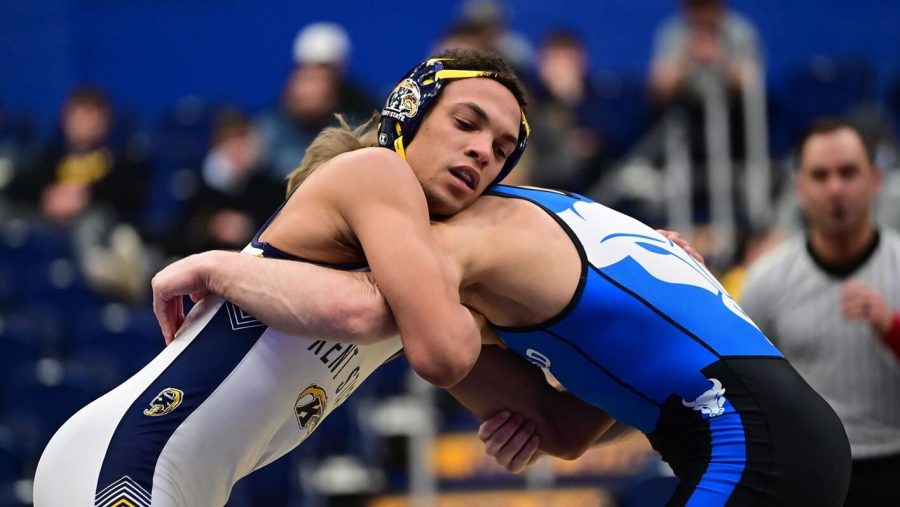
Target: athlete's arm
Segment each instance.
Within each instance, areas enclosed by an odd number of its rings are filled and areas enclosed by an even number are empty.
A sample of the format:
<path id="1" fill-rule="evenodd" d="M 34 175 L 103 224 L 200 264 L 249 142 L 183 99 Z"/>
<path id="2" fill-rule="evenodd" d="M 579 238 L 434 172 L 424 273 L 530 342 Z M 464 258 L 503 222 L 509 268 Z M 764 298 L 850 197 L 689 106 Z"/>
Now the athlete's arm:
<path id="1" fill-rule="evenodd" d="M 547 453 L 539 448 L 540 440 L 537 432 L 535 423 L 518 414 L 504 410 L 482 423 L 479 428 L 478 435 L 484 444 L 486 453 L 494 458 L 498 464 L 511 473 L 519 473 L 523 471 L 538 458 Z M 607 444 L 624 440 L 639 433 L 636 429 L 618 422 L 607 430 L 592 445 Z M 579 456 L 587 447 L 583 445 L 560 458 L 573 459 Z M 565 417 L 580 417 L 580 414 L 569 414 Z"/>
<path id="2" fill-rule="evenodd" d="M 480 351 L 480 334 L 473 317 L 460 302 L 459 291 L 460 279 L 432 236 L 428 207 L 420 184 L 408 164 L 392 152 L 381 148 L 354 152 L 333 161 L 331 182 L 335 187 L 325 190 L 335 196 L 336 207 L 361 245 L 378 287 L 390 306 L 402 339 L 405 354 L 412 368 L 426 380 L 440 387 L 452 386 L 468 374 Z"/>
<path id="3" fill-rule="evenodd" d="M 530 462 L 536 450 L 565 459 L 575 459 L 597 442 L 616 422 L 604 412 L 566 392 L 557 390 L 548 384 L 542 371 L 510 351 L 496 346 L 484 346 L 472 371 L 465 379 L 447 391 L 481 420 L 494 420 L 480 430 L 479 435 L 486 444 L 487 452 L 509 469 L 509 463 L 516 462 L 513 468 L 519 471 Z"/>
<path id="4" fill-rule="evenodd" d="M 392 316 L 383 298 L 366 273 L 339 271 L 307 263 L 260 258 L 235 252 L 212 251 L 193 255 L 169 265 L 152 279 L 153 307 L 167 344 L 173 339 L 184 320 L 183 295 L 190 295 L 195 302 L 210 293 L 221 296 L 239 306 L 267 325 L 288 333 L 326 337 L 333 340 L 360 343 L 368 343 L 397 333 Z"/>

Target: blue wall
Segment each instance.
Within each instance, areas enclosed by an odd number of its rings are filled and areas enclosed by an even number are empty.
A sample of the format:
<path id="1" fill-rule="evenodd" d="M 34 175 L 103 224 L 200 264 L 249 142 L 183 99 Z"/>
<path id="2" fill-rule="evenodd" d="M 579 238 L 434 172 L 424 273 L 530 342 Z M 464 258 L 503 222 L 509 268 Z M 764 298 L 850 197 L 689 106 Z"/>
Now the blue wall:
<path id="1" fill-rule="evenodd" d="M 34 111 L 44 123 L 53 119 L 67 89 L 76 82 L 91 82 L 105 87 L 119 105 L 146 116 L 164 110 L 182 95 L 195 94 L 235 102 L 255 111 L 273 102 L 289 68 L 291 43 L 299 26 L 321 19 L 340 22 L 348 28 L 355 44 L 350 72 L 378 91 L 388 86 L 392 79 L 424 54 L 459 9 L 458 3 L 444 0 L 418 3 L 417 9 L 409 9 L 406 2 L 379 2 L 375 0 L 262 0 L 0 0 L 0 101 L 9 111 Z M 731 3 L 758 24 L 765 47 L 771 83 L 777 88 L 790 68 L 817 54 L 867 56 L 876 64 L 882 84 L 900 68 L 900 2 L 879 0 L 768 1 L 736 0 Z M 512 7 L 511 26 L 535 41 L 551 27 L 565 24 L 579 29 L 592 47 L 594 68 L 643 73 L 651 50 L 653 29 L 678 3 L 674 0 L 520 0 L 508 2 Z"/>

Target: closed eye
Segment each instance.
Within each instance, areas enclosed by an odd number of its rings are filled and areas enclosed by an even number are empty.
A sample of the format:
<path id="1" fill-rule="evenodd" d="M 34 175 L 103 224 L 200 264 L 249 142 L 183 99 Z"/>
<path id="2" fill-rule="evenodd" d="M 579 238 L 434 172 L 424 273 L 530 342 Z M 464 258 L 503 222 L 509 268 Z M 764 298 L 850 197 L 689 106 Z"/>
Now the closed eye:
<path id="1" fill-rule="evenodd" d="M 474 124 L 467 120 L 458 118 L 456 120 L 457 125 L 461 130 L 468 131 L 472 131 L 476 128 Z"/>

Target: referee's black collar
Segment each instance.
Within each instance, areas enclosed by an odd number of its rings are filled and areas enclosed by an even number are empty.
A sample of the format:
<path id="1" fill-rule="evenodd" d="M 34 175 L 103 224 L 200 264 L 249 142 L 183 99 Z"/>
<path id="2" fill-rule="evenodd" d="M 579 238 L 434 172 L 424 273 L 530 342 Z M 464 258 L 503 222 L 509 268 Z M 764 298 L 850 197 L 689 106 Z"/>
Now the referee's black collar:
<path id="1" fill-rule="evenodd" d="M 870 244 L 857 259 L 841 264 L 828 264 L 821 259 L 815 252 L 812 247 L 810 235 L 806 238 L 806 247 L 807 251 L 814 262 L 822 271 L 834 277 L 843 279 L 847 278 L 855 272 L 862 266 L 872 257 L 880 243 L 880 230 L 876 228 Z"/>

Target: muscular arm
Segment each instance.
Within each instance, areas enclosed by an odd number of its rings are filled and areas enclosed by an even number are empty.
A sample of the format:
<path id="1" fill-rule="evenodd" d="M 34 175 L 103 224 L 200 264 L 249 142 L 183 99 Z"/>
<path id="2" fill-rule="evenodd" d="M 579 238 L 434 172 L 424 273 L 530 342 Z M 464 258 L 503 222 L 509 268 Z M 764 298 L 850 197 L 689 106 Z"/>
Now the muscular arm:
<path id="1" fill-rule="evenodd" d="M 342 171 L 341 186 L 325 190 L 338 197 L 337 207 L 361 245 L 380 290 L 389 304 L 401 336 L 405 354 L 412 368 L 424 379 L 440 387 L 449 387 L 467 375 L 480 351 L 480 334 L 472 316 L 460 302 L 459 291 L 460 279 L 432 236 L 427 204 L 419 182 L 408 165 L 394 153 L 379 148 L 365 153 L 366 158 L 346 157 L 334 171 Z"/>
<path id="2" fill-rule="evenodd" d="M 284 332 L 325 337 L 333 340 L 368 343 L 397 333 L 392 316 L 383 298 L 366 273 L 339 271 L 307 263 L 260 258 L 235 252 L 213 251 L 190 256 L 174 263 L 153 278 L 154 308 L 167 342 L 171 341 L 184 319 L 181 296 L 190 293 L 195 302 L 208 293 L 219 295 L 239 306 L 267 325 Z"/>
<path id="3" fill-rule="evenodd" d="M 548 384 L 541 370 L 510 351 L 496 346 L 485 346 L 470 374 L 462 381 L 447 391 L 483 421 L 503 411 L 519 415 L 525 420 L 534 421 L 534 431 L 540 438 L 539 449 L 548 454 L 566 459 L 573 459 L 579 456 L 588 448 L 599 441 L 615 422 L 606 413 L 566 392 L 559 391 Z M 488 452 L 496 456 L 489 447 Z"/>
<path id="4" fill-rule="evenodd" d="M 338 214 L 362 249 L 380 290 L 390 307 L 403 341 L 405 353 L 413 369 L 426 380 L 441 387 L 453 385 L 469 372 L 480 350 L 480 336 L 473 317 L 459 301 L 459 278 L 432 237 L 428 207 L 420 185 L 410 167 L 395 154 L 387 150 L 373 148 L 347 153 L 334 159 L 316 175 L 318 179 L 306 196 L 316 196 Z M 228 296 L 263 321 L 282 328 L 297 325 L 307 334 L 318 325 L 324 326 L 324 336 L 354 336 L 359 332 L 356 325 L 347 330 L 333 325 L 343 317 L 349 301 L 341 299 L 340 292 L 329 292 L 330 283 L 301 277 L 291 280 L 273 271 L 269 276 L 257 281 L 264 291 L 249 285 L 237 285 L 241 279 L 232 277 L 215 290 Z M 154 281 L 154 307 L 168 341 L 170 332 L 179 327 L 184 318 L 178 302 L 172 302 L 174 291 L 160 290 L 164 283 Z M 376 335 L 381 334 L 383 302 L 375 301 Z M 181 294 L 199 292 L 212 281 L 201 276 L 197 288 L 181 289 Z M 213 270 L 209 273 L 244 274 L 233 266 L 218 266 L 225 271 Z M 271 303 L 272 308 L 254 301 L 255 296 Z M 350 315 L 369 312 L 351 306 Z M 304 289 L 311 297 L 300 297 Z M 316 298 L 320 293 L 327 306 Z M 364 298 L 363 305 L 374 302 Z"/>

